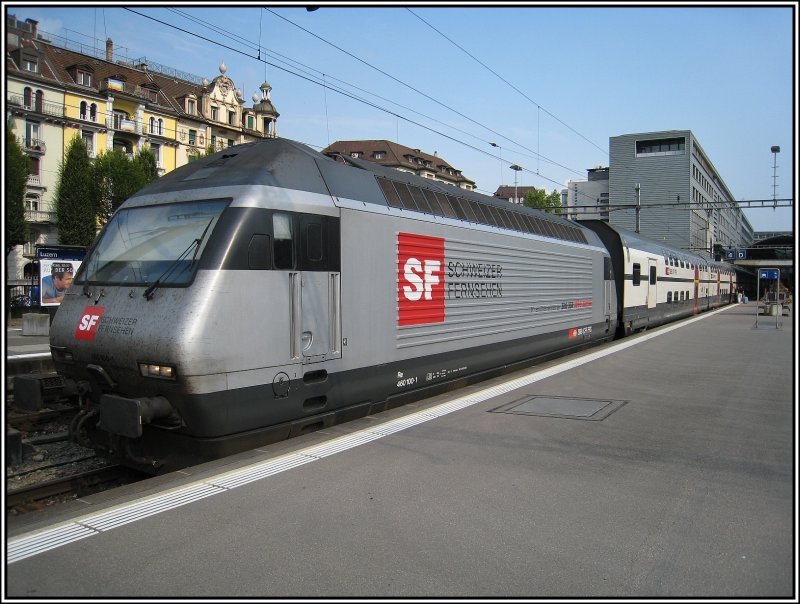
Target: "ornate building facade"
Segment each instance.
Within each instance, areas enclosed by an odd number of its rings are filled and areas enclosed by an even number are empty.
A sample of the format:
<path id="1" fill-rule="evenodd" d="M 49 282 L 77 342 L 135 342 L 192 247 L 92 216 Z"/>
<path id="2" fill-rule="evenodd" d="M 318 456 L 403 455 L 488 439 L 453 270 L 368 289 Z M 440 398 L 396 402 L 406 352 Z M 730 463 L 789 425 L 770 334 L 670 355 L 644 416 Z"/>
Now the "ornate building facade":
<path id="1" fill-rule="evenodd" d="M 30 226 L 29 241 L 9 256 L 9 281 L 26 278 L 32 269 L 36 245 L 58 245 L 54 199 L 59 167 L 73 138 L 79 136 L 85 140 L 92 156 L 118 147 L 131 157 L 147 146 L 154 152 L 160 175 L 196 159 L 208 149 L 217 151 L 242 143 L 278 136 L 277 121 L 279 114 L 270 98 L 271 87 L 266 81 L 260 86 L 261 96 L 254 94 L 252 107 L 246 106 L 242 91 L 227 74 L 227 68 L 223 63 L 213 81 L 145 60 L 116 56 L 112 40 L 107 40 L 102 53 L 39 31 L 37 21 L 19 21 L 12 15 L 6 15 L 6 127 L 11 127 L 31 160 L 31 170 L 25 195 L 26 219 Z"/>

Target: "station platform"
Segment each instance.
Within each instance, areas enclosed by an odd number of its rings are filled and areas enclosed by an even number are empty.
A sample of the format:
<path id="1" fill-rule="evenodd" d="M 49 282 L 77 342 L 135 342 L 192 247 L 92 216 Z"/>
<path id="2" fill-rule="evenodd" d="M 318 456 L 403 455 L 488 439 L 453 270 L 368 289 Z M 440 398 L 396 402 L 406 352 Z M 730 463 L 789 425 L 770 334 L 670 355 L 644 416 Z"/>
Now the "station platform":
<path id="1" fill-rule="evenodd" d="M 61 507 L 6 519 L 5 599 L 66 598 L 384 598 L 795 598 L 795 442 L 793 317 L 784 317 L 781 329 L 761 322 L 756 329 L 751 305 L 733 306 L 350 423 L 94 496 Z"/>

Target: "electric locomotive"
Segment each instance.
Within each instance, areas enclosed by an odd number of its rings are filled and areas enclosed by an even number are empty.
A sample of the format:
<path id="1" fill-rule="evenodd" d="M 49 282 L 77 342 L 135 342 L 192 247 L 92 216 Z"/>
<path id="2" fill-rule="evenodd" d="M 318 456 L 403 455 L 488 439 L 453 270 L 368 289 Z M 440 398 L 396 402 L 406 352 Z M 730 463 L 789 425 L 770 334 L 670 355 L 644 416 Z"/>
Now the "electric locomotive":
<path id="1" fill-rule="evenodd" d="M 163 472 L 373 413 L 435 392 L 457 380 L 478 379 L 518 363 L 612 338 L 617 326 L 611 257 L 595 233 L 561 218 L 352 158 L 334 160 L 286 138 L 239 145 L 182 167 L 153 182 L 122 204 L 98 236 L 53 320 L 50 333 L 52 357 L 58 372 L 83 396 L 82 410 L 72 428 L 78 439 L 117 461 L 154 472 Z"/>

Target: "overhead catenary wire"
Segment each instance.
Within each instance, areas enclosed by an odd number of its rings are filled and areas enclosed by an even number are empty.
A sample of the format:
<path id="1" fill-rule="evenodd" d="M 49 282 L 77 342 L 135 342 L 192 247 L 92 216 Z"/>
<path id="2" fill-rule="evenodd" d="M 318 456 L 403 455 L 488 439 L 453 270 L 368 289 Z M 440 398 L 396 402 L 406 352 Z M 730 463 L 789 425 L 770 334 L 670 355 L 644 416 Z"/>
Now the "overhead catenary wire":
<path id="1" fill-rule="evenodd" d="M 411 14 L 470 57 L 534 105 L 540 110 L 544 112 L 584 140 L 592 145 L 608 156 L 608 151 L 604 149 L 567 124 L 527 95 L 521 90 L 475 56 L 409 8 L 406 8 Z M 537 131 L 538 129 L 538 115 L 537 117 Z"/>
<path id="2" fill-rule="evenodd" d="M 347 50 L 331 42 L 285 17 L 268 8 L 263 9 L 267 11 L 290 24 L 305 32 L 324 43 L 347 55 L 390 79 L 467 120 L 474 124 L 511 143 L 551 162 L 556 163 L 548 158 L 545 158 L 535 151 L 495 130 L 455 109 L 445 104 L 426 93 L 379 68 L 375 66 Z M 568 170 L 575 171 L 564 166 L 559 166 Z M 582 175 L 580 172 L 575 172 Z"/>
<path id="3" fill-rule="evenodd" d="M 323 82 L 332 80 L 350 88 L 369 95 L 427 119 L 433 122 L 464 134 L 489 145 L 491 141 L 481 138 L 473 133 L 444 122 L 407 106 L 335 77 L 275 51 L 261 46 L 255 46 L 248 40 L 215 25 L 176 9 L 168 10 L 188 19 L 199 25 L 209 28 L 213 31 L 242 41 L 243 45 L 258 51 L 257 60 L 261 60 L 261 50 L 270 55 L 276 60 L 292 64 L 294 69 L 298 65 L 300 70 L 312 77 L 318 77 L 310 72 L 322 75 Z M 515 154 L 534 159 L 541 159 L 553 165 L 573 173 L 579 176 L 583 176 L 582 172 L 561 164 L 547 157 L 541 156 L 537 151 L 535 156 L 514 150 Z M 496 159 L 509 164 L 513 162 L 488 154 Z M 325 82 L 323 86 L 331 88 Z"/>
<path id="4" fill-rule="evenodd" d="M 465 146 L 484 155 L 503 161 L 501 158 L 485 150 L 440 131 L 420 123 L 405 116 L 340 89 L 301 74 L 295 71 L 268 61 L 264 58 L 260 59 L 253 55 L 218 41 L 214 40 L 195 32 L 190 31 L 157 18 L 137 11 L 124 6 L 124 9 L 143 17 L 214 44 L 255 60 L 265 62 L 270 65 L 295 76 L 318 85 L 324 86 L 347 97 L 361 102 L 438 135 Z M 562 187 L 561 182 L 523 167 L 524 171 Z M 542 158 L 568 170 L 572 170 L 547 158 Z M 497 133 L 505 140 L 511 140 L 506 137 Z M 311 145 L 320 147 L 319 145 Z"/>

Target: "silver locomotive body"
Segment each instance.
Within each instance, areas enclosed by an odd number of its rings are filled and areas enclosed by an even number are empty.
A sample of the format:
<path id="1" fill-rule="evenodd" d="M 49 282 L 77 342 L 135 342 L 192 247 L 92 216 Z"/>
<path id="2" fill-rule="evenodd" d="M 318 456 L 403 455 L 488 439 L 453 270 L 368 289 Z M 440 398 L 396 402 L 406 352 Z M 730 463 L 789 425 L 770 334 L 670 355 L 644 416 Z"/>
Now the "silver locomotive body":
<path id="1" fill-rule="evenodd" d="M 476 379 L 556 351 L 567 351 L 613 337 L 618 317 L 611 258 L 595 233 L 555 217 L 356 160 L 334 161 L 292 141 L 277 139 L 235 147 L 179 169 L 154 182 L 123 204 L 91 249 L 51 326 L 51 346 L 56 369 L 85 393 L 86 403 L 78 433 L 99 449 L 127 464 L 162 472 L 365 415 L 430 393 L 456 380 Z"/>

